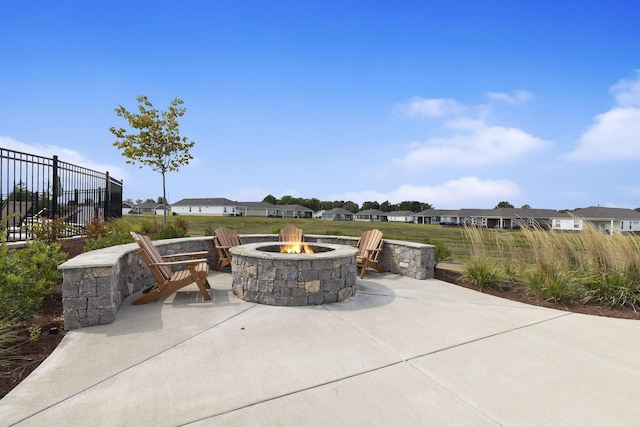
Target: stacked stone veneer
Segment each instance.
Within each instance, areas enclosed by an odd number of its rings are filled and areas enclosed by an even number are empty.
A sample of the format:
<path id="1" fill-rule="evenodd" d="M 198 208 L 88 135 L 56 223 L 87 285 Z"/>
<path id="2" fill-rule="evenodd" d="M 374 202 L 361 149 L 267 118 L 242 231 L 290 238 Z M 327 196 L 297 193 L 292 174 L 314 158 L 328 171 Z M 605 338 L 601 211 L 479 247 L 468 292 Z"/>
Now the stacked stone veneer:
<path id="1" fill-rule="evenodd" d="M 127 244 L 83 253 L 64 263 L 59 268 L 63 274 L 62 296 L 63 300 L 63 311 L 66 330 L 111 323 L 115 320 L 118 309 L 126 297 L 148 286 L 152 285 L 155 281 L 150 271 L 137 254 L 138 248 L 137 244 Z M 435 261 L 434 246 L 402 241 L 386 240 L 379 262 L 385 271 L 417 279 L 426 279 L 433 278 Z M 162 255 L 188 252 L 209 251 L 210 266 L 218 262 L 211 237 L 188 238 L 164 240 L 154 242 Z M 335 236 L 305 235 L 305 240 L 311 242 L 355 245 L 358 238 Z M 241 235 L 243 243 L 277 241 L 277 236 L 272 234 Z M 367 274 L 367 279 L 375 277 L 375 273 Z"/>
<path id="2" fill-rule="evenodd" d="M 324 244 L 330 251 L 311 254 L 285 254 L 256 250 L 265 243 L 254 243 L 232 248 L 232 286 L 234 294 L 245 301 L 271 305 L 290 306 L 312 305 L 342 301 L 356 294 L 357 267 L 355 257 L 357 249 L 343 245 Z"/>
<path id="3" fill-rule="evenodd" d="M 126 244 L 92 251 L 81 254 L 62 264 L 59 268 L 63 272 L 62 298 L 65 330 L 112 323 L 123 300 L 128 296 L 156 282 L 152 273 L 137 253 L 139 249 L 138 244 Z M 214 251 L 212 238 L 194 238 L 172 239 L 154 242 L 163 256 L 178 253 L 208 251 L 210 255 Z M 209 255 L 210 265 L 214 258 Z"/>

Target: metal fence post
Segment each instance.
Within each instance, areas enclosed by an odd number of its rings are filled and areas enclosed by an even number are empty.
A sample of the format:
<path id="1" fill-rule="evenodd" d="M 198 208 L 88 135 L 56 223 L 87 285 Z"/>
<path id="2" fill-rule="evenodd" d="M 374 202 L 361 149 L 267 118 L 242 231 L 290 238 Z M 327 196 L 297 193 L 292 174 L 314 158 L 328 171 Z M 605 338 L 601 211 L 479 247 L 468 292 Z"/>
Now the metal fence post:
<path id="1" fill-rule="evenodd" d="M 53 181 L 52 185 L 53 189 L 52 204 L 52 208 L 51 219 L 54 219 L 58 217 L 58 199 L 60 191 L 60 179 L 58 169 L 58 156 L 54 154 L 53 159 L 53 165 L 52 169 L 53 177 Z"/>

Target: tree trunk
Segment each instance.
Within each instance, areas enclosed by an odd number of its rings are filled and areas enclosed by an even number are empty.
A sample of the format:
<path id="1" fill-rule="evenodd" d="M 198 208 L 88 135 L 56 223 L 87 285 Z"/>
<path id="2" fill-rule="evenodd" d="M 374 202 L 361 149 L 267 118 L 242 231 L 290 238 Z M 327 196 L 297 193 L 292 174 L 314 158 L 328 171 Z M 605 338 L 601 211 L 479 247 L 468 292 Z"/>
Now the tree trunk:
<path id="1" fill-rule="evenodd" d="M 162 173 L 163 193 L 163 224 L 165 228 L 167 225 L 167 213 L 166 209 L 168 202 L 167 204 L 166 191 L 166 176 L 164 170 Z"/>

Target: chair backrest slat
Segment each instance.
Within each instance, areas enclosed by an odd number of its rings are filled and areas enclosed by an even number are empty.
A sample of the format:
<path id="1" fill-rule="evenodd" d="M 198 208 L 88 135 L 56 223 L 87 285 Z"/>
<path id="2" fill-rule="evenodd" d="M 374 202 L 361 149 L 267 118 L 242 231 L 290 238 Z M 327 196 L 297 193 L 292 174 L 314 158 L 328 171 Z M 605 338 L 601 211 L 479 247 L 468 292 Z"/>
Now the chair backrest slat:
<path id="1" fill-rule="evenodd" d="M 215 235 L 217 238 L 220 245 L 225 246 L 231 247 L 240 245 L 241 243 L 238 233 L 234 230 L 224 227 L 220 227 L 215 230 Z"/>
<path id="2" fill-rule="evenodd" d="M 281 229 L 279 236 L 279 241 L 284 242 L 303 242 L 303 230 L 294 226 L 289 226 Z"/>
<path id="3" fill-rule="evenodd" d="M 141 255 L 146 264 L 148 265 L 154 276 L 159 282 L 162 282 L 170 279 L 172 275 L 171 271 L 167 266 L 153 265 L 162 262 L 162 257 L 157 249 L 148 236 L 132 232 L 131 233 L 134 239 L 141 249 Z"/>
<path id="4" fill-rule="evenodd" d="M 368 252 L 380 250 L 383 243 L 382 236 L 383 238 L 383 233 L 376 229 L 371 229 L 363 232 L 361 237 L 357 245 L 358 251 L 357 256 L 365 256 Z"/>

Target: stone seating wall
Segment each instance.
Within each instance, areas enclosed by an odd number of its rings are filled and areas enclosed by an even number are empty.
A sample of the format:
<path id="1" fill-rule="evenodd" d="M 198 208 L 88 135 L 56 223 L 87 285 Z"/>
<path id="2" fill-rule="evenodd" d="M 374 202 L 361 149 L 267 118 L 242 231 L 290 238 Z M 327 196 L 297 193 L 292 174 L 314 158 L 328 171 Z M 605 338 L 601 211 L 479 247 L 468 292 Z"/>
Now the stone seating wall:
<path id="1" fill-rule="evenodd" d="M 120 306 L 128 296 L 155 283 L 155 279 L 138 254 L 139 247 L 134 243 L 95 250 L 81 254 L 58 266 L 63 274 L 62 295 L 64 322 L 66 330 L 112 323 L 115 319 Z M 388 272 L 421 280 L 433 278 L 435 262 L 434 247 L 430 245 L 386 239 L 380 259 L 380 265 Z M 215 265 L 218 260 L 211 237 L 185 238 L 161 240 L 154 242 L 162 255 L 191 252 L 208 251 L 209 266 Z M 305 235 L 305 241 L 311 242 L 355 245 L 359 238 L 340 236 Z M 277 241 L 277 234 L 248 234 L 240 236 L 243 243 L 251 243 Z"/>

